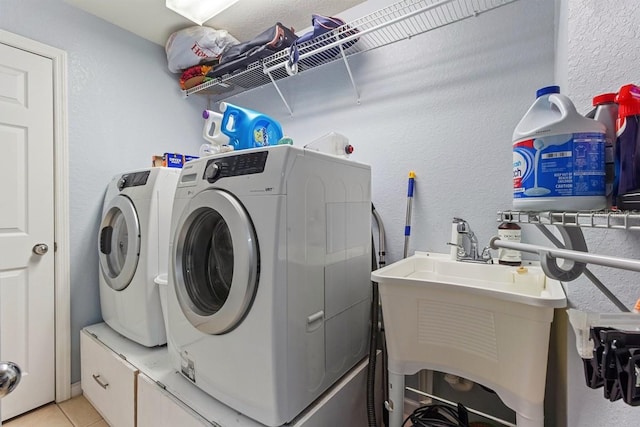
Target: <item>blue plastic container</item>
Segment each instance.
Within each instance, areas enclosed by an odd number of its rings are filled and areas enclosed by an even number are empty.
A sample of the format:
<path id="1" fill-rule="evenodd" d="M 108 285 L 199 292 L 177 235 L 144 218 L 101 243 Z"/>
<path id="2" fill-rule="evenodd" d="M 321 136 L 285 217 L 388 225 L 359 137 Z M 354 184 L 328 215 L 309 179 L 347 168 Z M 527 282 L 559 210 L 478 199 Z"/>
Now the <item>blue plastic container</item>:
<path id="1" fill-rule="evenodd" d="M 223 114 L 221 130 L 223 134 L 229 136 L 229 145 L 233 146 L 235 150 L 265 147 L 263 146 L 277 145 L 279 140 L 283 137 L 282 129 L 279 123 L 268 116 L 253 110 L 222 102 L 220 105 L 220 109 Z"/>

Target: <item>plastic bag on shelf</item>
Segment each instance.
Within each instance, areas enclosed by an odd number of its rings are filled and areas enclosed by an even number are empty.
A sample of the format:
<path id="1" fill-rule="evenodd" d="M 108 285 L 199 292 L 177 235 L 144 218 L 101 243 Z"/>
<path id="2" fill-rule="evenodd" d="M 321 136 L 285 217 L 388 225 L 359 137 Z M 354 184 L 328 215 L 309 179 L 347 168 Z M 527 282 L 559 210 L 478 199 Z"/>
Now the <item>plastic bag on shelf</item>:
<path id="1" fill-rule="evenodd" d="M 178 73 L 190 67 L 204 63 L 216 64 L 225 48 L 241 43 L 225 30 L 218 30 L 211 27 L 199 26 L 192 26 L 172 33 L 166 42 L 165 47 L 169 70 L 174 73 Z"/>

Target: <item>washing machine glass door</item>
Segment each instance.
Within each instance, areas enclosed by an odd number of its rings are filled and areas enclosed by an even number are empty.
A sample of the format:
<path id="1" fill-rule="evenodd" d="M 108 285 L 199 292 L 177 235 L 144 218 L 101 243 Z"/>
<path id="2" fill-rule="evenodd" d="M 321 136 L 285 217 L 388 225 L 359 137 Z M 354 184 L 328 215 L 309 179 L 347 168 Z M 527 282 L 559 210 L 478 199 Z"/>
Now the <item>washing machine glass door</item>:
<path id="1" fill-rule="evenodd" d="M 191 324 L 199 330 L 208 334 L 222 334 L 230 331 L 239 325 L 249 310 L 257 289 L 259 262 L 258 245 L 253 225 L 244 207 L 234 196 L 222 190 L 212 189 L 198 193 L 191 201 L 177 224 L 173 253 L 175 290 L 182 311 Z"/>
<path id="2" fill-rule="evenodd" d="M 125 289 L 130 283 L 133 278 L 137 268 L 140 250 L 140 226 L 136 210 L 131 200 L 127 196 L 117 195 L 110 203 L 106 211 L 100 226 L 99 239 L 99 253 L 101 273 L 106 283 L 115 290 L 119 291 Z"/>

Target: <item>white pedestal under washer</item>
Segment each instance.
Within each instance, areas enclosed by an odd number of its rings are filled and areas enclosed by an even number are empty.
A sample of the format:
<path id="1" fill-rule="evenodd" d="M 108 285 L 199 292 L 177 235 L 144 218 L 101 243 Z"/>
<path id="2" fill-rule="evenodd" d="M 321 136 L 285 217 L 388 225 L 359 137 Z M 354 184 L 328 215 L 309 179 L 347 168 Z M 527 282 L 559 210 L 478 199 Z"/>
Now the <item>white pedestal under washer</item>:
<path id="1" fill-rule="evenodd" d="M 371 206 L 369 166 L 329 155 L 286 145 L 221 154 L 193 161 L 185 165 L 177 187 L 172 216 L 168 295 L 168 347 L 173 366 L 207 393 L 241 413 L 269 426 L 279 426 L 292 420 L 367 354 L 371 296 Z"/>
<path id="2" fill-rule="evenodd" d="M 168 250 L 172 203 L 180 169 L 166 168 L 152 168 L 116 175 L 108 185 L 104 201 L 102 219 L 99 231 L 99 251 L 100 265 L 99 282 L 102 317 L 111 328 L 126 337 L 140 344 L 151 347 L 166 343 L 166 334 L 157 286 L 154 282 L 155 276 L 168 270 Z"/>

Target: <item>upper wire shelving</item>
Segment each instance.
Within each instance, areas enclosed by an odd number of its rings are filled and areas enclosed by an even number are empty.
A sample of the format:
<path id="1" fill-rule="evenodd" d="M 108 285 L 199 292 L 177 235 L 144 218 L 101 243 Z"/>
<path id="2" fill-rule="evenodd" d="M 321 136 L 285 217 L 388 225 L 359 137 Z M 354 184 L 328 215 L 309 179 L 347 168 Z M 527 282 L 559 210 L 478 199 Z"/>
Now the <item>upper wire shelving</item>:
<path id="1" fill-rule="evenodd" d="M 345 64 L 357 96 L 358 91 L 346 58 L 384 46 L 473 17 L 519 0 L 403 0 L 362 17 L 297 46 L 299 55 L 297 66 L 290 67 L 290 49 L 284 49 L 268 57 L 251 64 L 245 69 L 213 79 L 183 92 L 187 96 L 198 93 L 214 96 L 218 100 L 232 96 L 270 83 L 274 85 L 287 108 L 291 110 L 278 86 L 277 81 L 341 59 Z"/>

